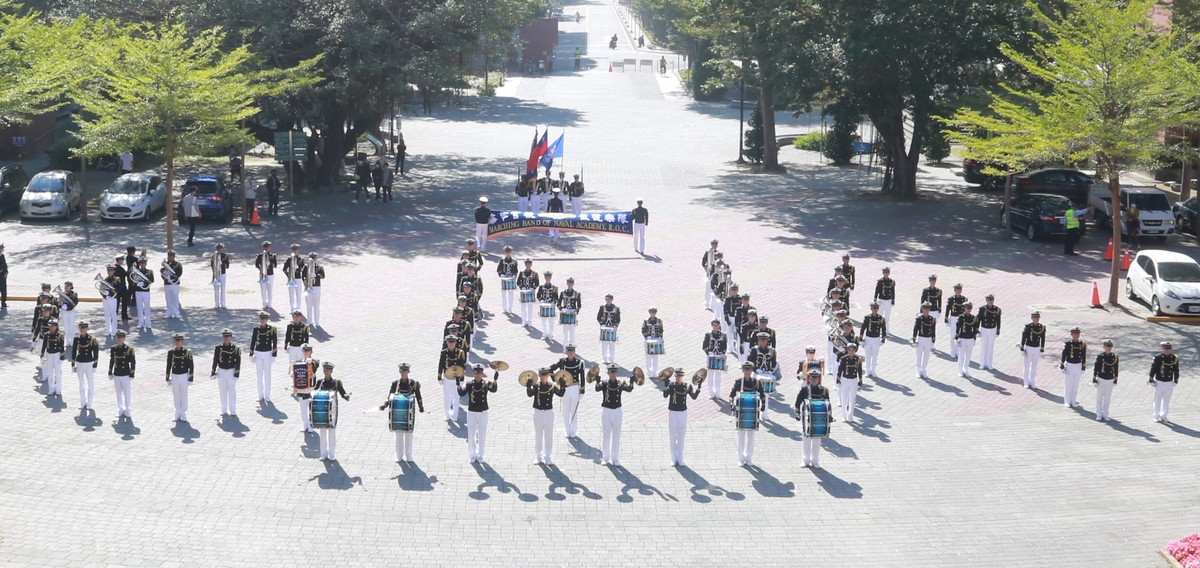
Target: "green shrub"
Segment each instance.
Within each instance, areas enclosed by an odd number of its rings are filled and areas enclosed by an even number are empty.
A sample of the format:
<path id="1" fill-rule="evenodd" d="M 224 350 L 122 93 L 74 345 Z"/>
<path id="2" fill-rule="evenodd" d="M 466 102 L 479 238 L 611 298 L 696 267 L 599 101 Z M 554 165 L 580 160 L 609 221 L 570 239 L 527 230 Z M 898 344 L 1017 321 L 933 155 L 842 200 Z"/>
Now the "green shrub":
<path id="1" fill-rule="evenodd" d="M 793 141 L 793 146 L 798 149 L 802 150 L 819 152 L 823 150 L 826 142 L 826 135 L 820 131 L 813 131 L 797 137 Z"/>
<path id="2" fill-rule="evenodd" d="M 744 134 L 745 138 L 745 148 L 742 155 L 753 164 L 759 164 L 763 161 L 764 151 L 763 128 L 763 120 L 761 108 L 761 104 L 756 104 L 753 111 L 747 128 Z"/>
<path id="3" fill-rule="evenodd" d="M 56 142 L 48 147 L 45 151 L 49 158 L 49 169 L 56 170 L 60 170 L 79 171 L 80 162 L 78 158 L 72 156 L 71 151 L 81 148 L 83 144 L 81 140 L 73 136 L 68 136 Z"/>

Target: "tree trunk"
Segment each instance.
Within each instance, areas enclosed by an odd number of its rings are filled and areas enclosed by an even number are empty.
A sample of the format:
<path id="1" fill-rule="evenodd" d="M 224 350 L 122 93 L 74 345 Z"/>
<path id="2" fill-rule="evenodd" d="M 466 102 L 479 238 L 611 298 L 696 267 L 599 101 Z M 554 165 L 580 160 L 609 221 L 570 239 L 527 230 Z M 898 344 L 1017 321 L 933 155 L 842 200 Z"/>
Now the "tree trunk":
<path id="1" fill-rule="evenodd" d="M 761 105 L 763 146 L 763 168 L 767 171 L 781 171 L 778 160 L 778 146 L 776 135 L 775 110 L 773 104 L 774 82 L 764 77 L 760 86 L 760 96 L 759 100 Z"/>
<path id="2" fill-rule="evenodd" d="M 349 130 L 344 130 L 345 119 L 338 116 L 336 120 L 329 120 L 326 124 L 335 125 L 330 128 L 322 131 L 321 135 L 324 139 L 324 144 L 318 146 L 319 165 L 315 169 L 315 184 L 320 185 L 328 185 L 339 186 L 342 182 L 341 178 L 344 171 L 344 157 L 356 147 L 357 137 L 362 133 L 357 126 L 351 126 Z"/>
<path id="3" fill-rule="evenodd" d="M 901 198 L 916 198 L 916 176 L 919 158 L 919 151 L 910 149 L 906 144 L 903 116 L 899 111 L 889 112 L 885 115 L 867 114 L 885 143 L 885 149 L 891 160 L 892 171 L 881 188 L 882 193 Z M 919 149 L 919 136 L 914 132 L 913 147 Z"/>
<path id="4" fill-rule="evenodd" d="M 1109 184 L 1112 214 L 1110 219 L 1113 247 L 1113 257 L 1111 262 L 1108 303 L 1114 306 L 1119 305 L 1119 293 L 1121 272 L 1122 228 L 1123 223 L 1120 198 L 1120 182 L 1119 165 L 1105 154 L 1101 153 L 1097 156 L 1100 163 L 1104 164 L 1110 173 Z"/>
<path id="5" fill-rule="evenodd" d="M 173 242 L 174 228 L 176 221 L 176 214 L 174 204 L 174 188 L 173 184 L 174 174 L 174 157 L 175 152 L 173 138 L 173 128 L 169 123 L 166 128 L 167 139 L 166 174 L 166 195 L 165 199 L 166 223 L 166 248 L 169 250 L 174 248 Z"/>

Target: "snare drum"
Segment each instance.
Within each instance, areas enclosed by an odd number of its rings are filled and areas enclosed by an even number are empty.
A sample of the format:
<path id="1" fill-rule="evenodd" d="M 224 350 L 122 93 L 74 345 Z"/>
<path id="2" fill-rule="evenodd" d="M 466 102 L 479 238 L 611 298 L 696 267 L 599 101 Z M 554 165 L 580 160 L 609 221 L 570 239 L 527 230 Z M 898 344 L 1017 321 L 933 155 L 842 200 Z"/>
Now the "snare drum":
<path id="1" fill-rule="evenodd" d="M 744 430 L 757 430 L 759 427 L 759 415 L 760 411 L 757 392 L 742 392 L 737 396 L 734 410 L 735 414 L 735 420 L 737 429 Z"/>
<path id="2" fill-rule="evenodd" d="M 311 423 L 314 428 L 336 428 L 338 415 L 337 398 L 336 391 L 319 390 L 313 392 L 311 406 Z"/>
<path id="3" fill-rule="evenodd" d="M 501 285 L 501 290 L 505 291 L 516 290 L 516 277 L 500 277 Z"/>
<path id="4" fill-rule="evenodd" d="M 600 327 L 600 342 L 617 342 L 617 329 L 614 327 Z"/>
<path id="5" fill-rule="evenodd" d="M 540 303 L 539 309 L 539 313 L 540 317 L 545 318 L 554 318 L 556 313 L 556 306 L 552 303 L 542 302 L 544 303 Z"/>
<path id="6" fill-rule="evenodd" d="M 773 374 L 769 374 L 759 370 L 754 373 L 755 379 L 761 383 L 763 392 L 769 394 L 775 392 L 776 388 L 776 379 Z"/>
<path id="7" fill-rule="evenodd" d="M 559 321 L 560 325 L 577 325 L 577 311 L 575 310 L 564 309 L 559 312 Z"/>
<path id="8" fill-rule="evenodd" d="M 400 393 L 393 393 L 389 398 L 389 411 L 388 415 L 389 419 L 388 425 L 390 431 L 412 431 L 414 426 L 415 416 L 413 409 L 414 396 Z"/>
<path id="9" fill-rule="evenodd" d="M 829 401 L 825 400 L 810 400 L 805 400 L 802 410 L 803 431 L 804 437 L 828 437 L 830 428 L 829 415 L 830 408 Z"/>
<path id="10" fill-rule="evenodd" d="M 706 368 L 710 370 L 715 370 L 722 371 L 726 370 L 726 356 L 721 353 L 709 353 L 708 356 Z"/>
<path id="11" fill-rule="evenodd" d="M 535 289 L 520 289 L 520 303 L 533 303 L 535 300 Z"/>
<path id="12" fill-rule="evenodd" d="M 647 338 L 645 341 L 645 350 L 647 355 L 660 355 L 665 353 L 663 341 L 661 338 Z"/>

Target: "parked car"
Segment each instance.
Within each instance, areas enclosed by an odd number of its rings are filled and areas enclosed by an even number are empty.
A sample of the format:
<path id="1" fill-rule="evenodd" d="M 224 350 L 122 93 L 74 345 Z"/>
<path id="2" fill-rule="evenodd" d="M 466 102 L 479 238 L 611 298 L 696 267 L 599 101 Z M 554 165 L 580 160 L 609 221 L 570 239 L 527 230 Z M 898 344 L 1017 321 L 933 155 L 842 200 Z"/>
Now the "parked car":
<path id="1" fill-rule="evenodd" d="M 18 208 L 22 193 L 29 181 L 29 177 L 20 165 L 15 164 L 0 167 L 0 214 L 9 210 Z"/>
<path id="2" fill-rule="evenodd" d="M 1073 206 L 1068 198 L 1058 195 L 1050 194 L 1032 193 L 1016 196 L 1012 202 L 1009 222 L 1011 230 L 1019 230 L 1025 232 L 1029 240 L 1037 240 L 1056 235 L 1062 235 L 1066 233 L 1065 224 L 1065 211 Z M 1004 208 L 1001 207 L 1001 223 L 1004 218 Z"/>
<path id="3" fill-rule="evenodd" d="M 99 207 L 100 218 L 105 220 L 124 219 L 139 219 L 148 221 L 153 213 L 165 207 L 166 189 L 159 175 L 148 173 L 130 173 L 118 177 L 100 196 Z"/>
<path id="4" fill-rule="evenodd" d="M 992 165 L 985 162 L 979 161 L 972 159 L 964 159 L 962 163 L 962 174 L 964 179 L 967 183 L 980 185 L 983 190 L 1003 189 L 1005 181 L 1005 176 L 989 175 L 983 173 L 983 169 Z"/>
<path id="5" fill-rule="evenodd" d="M 29 182 L 19 202 L 19 208 L 22 219 L 51 218 L 69 219 L 72 212 L 81 210 L 83 202 L 81 184 L 73 173 L 61 170 L 52 170 L 36 174 Z"/>
<path id="6" fill-rule="evenodd" d="M 176 217 L 181 223 L 184 219 L 182 204 L 183 199 L 193 188 L 197 189 L 197 204 L 201 214 L 201 220 L 216 220 L 226 223 L 232 222 L 233 214 L 233 202 L 232 193 L 220 177 L 205 175 L 191 177 L 186 181 L 181 191 L 179 203 L 176 207 Z"/>
<path id="7" fill-rule="evenodd" d="M 1197 234 L 1198 213 L 1200 213 L 1200 205 L 1196 196 L 1194 196 L 1183 202 L 1178 202 L 1172 206 L 1176 229 L 1180 233 L 1190 231 L 1194 234 Z"/>
<path id="8" fill-rule="evenodd" d="M 1054 194 L 1066 197 L 1076 204 L 1083 205 L 1088 203 L 1090 190 L 1093 182 L 1091 177 L 1077 170 L 1069 168 L 1045 168 L 1025 172 L 1014 176 L 1014 193 L 1019 194 L 1033 193 Z"/>
<path id="9" fill-rule="evenodd" d="M 1160 241 L 1165 240 L 1167 236 L 1176 233 L 1176 219 L 1165 193 L 1154 187 L 1122 186 L 1120 190 L 1120 210 L 1114 214 L 1111 202 L 1111 190 L 1107 185 L 1098 184 L 1093 186 L 1089 196 L 1089 204 L 1095 206 L 1094 216 L 1097 227 L 1111 227 L 1111 223 L 1114 218 L 1121 219 L 1125 209 L 1134 203 L 1139 210 L 1140 234 L 1144 236 L 1155 236 Z M 1128 233 L 1122 221 L 1121 226 L 1122 235 Z"/>
<path id="10" fill-rule="evenodd" d="M 1190 257 L 1180 253 L 1161 250 L 1143 250 L 1138 253 L 1127 272 L 1126 293 L 1130 299 L 1143 299 L 1149 302 L 1152 312 L 1156 315 L 1171 314 L 1200 315 L 1200 265 Z"/>

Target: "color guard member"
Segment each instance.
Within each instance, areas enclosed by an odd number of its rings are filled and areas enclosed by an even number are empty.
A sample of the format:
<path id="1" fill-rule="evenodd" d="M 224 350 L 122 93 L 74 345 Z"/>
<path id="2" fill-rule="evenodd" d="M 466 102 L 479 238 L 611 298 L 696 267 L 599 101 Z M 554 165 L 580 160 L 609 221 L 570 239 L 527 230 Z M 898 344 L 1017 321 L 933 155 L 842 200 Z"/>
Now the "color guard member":
<path id="1" fill-rule="evenodd" d="M 564 370 L 571 374 L 574 380 L 574 384 L 570 386 L 564 386 L 563 392 L 562 417 L 567 438 L 575 438 L 577 430 L 577 414 L 582 394 L 584 393 L 584 362 L 576 356 L 576 347 L 569 343 L 565 348 L 566 355 L 548 368 L 552 372 Z"/>
<path id="2" fill-rule="evenodd" d="M 670 453 L 672 466 L 684 466 L 683 457 L 687 426 L 687 399 L 689 395 L 694 400 L 699 396 L 700 390 L 697 385 L 684 383 L 685 370 L 677 367 L 674 374 L 675 382 L 665 385 L 663 393 L 664 398 L 668 398 L 669 430 Z"/>
<path id="3" fill-rule="evenodd" d="M 241 355 L 241 348 L 232 343 L 233 331 L 227 328 L 222 330 L 222 343 L 215 347 L 211 367 L 210 376 L 217 381 L 222 415 L 236 416 L 236 380 L 240 377 Z"/>
<path id="4" fill-rule="evenodd" d="M 924 301 L 921 306 L 921 313 L 915 320 L 912 337 L 912 344 L 915 346 L 917 377 L 928 379 L 927 369 L 930 356 L 936 337 L 936 318 L 932 314 L 932 305 Z"/>
<path id="5" fill-rule="evenodd" d="M 806 373 L 807 384 L 801 388 L 798 394 L 794 408 L 797 414 L 797 419 L 800 419 L 801 410 L 806 400 L 830 400 L 829 390 L 820 385 L 822 373 L 818 370 L 814 370 Z M 802 442 L 802 458 L 804 467 L 811 467 L 815 469 L 820 469 L 819 460 L 819 454 L 821 443 L 821 437 L 805 436 Z M 833 422 L 833 416 L 828 419 Z"/>
<path id="6" fill-rule="evenodd" d="M 895 302 L 895 282 L 890 276 L 890 268 L 885 266 L 882 270 L 882 277 L 877 281 L 874 296 L 874 301 L 879 303 L 881 312 L 886 321 L 890 321 L 890 314 Z"/>
<path id="7" fill-rule="evenodd" d="M 985 370 L 994 368 L 993 355 L 995 342 L 1000 332 L 1002 316 L 1002 310 L 994 302 L 994 295 L 989 294 L 985 296 L 986 304 L 979 309 L 978 318 L 980 328 L 981 350 L 980 368 Z"/>
<path id="8" fill-rule="evenodd" d="M 862 357 L 856 354 L 858 346 L 856 343 L 849 343 L 846 348 L 846 354 L 839 360 L 837 374 L 839 385 L 839 395 L 843 421 L 854 422 L 854 413 L 858 388 L 862 385 L 863 367 Z"/>
<path id="9" fill-rule="evenodd" d="M 497 393 L 499 375 L 498 371 L 494 373 L 493 381 L 484 381 L 484 365 L 476 363 L 472 368 L 474 379 L 470 382 L 463 384 L 462 379 L 458 379 L 457 395 L 468 397 L 467 422 L 468 433 L 467 438 L 469 458 L 470 462 L 484 462 L 488 417 L 488 393 Z"/>
<path id="10" fill-rule="evenodd" d="M 552 271 L 546 271 L 543 275 L 545 280 L 543 284 L 537 288 L 536 299 L 539 304 L 545 303 L 549 303 L 556 306 L 558 302 L 558 288 L 551 283 L 552 275 Z M 554 342 L 554 332 L 555 316 L 550 317 L 541 317 L 542 331 L 543 340 Z"/>
<path id="11" fill-rule="evenodd" d="M 970 371 L 970 363 L 980 325 L 978 318 L 972 312 L 973 306 L 972 302 L 964 302 L 962 306 L 962 314 L 956 318 L 954 338 L 957 348 L 958 374 L 966 378 L 972 378 Z"/>
<path id="12" fill-rule="evenodd" d="M 535 463 L 552 465 L 554 417 L 553 412 L 553 398 L 557 396 L 562 397 L 564 393 L 564 387 L 549 380 L 551 375 L 550 369 L 543 367 L 538 371 L 539 379 L 526 385 L 527 396 L 533 398 L 533 421 L 535 440 Z"/>
<path id="13" fill-rule="evenodd" d="M 1096 356 L 1093 369 L 1093 384 L 1096 389 L 1096 421 L 1105 421 L 1109 420 L 1109 409 L 1113 388 L 1117 383 L 1119 371 L 1119 356 L 1113 352 L 1113 341 L 1106 339 L 1103 343 L 1103 352 Z"/>
<path id="14" fill-rule="evenodd" d="M 444 340 L 445 347 L 441 352 L 438 367 L 438 380 L 443 387 L 445 418 L 448 421 L 457 421 L 460 407 L 461 388 L 456 383 L 456 379 L 446 374 L 451 367 L 466 367 L 466 353 L 458 347 L 458 338 L 453 335 L 445 335 Z"/>
<path id="15" fill-rule="evenodd" d="M 184 335 L 176 333 L 173 337 L 175 348 L 167 352 L 166 367 L 166 381 L 171 385 L 175 409 L 175 421 L 188 422 L 187 416 L 188 402 L 188 388 L 194 380 L 194 364 L 192 352 L 184 346 Z"/>
<path id="16" fill-rule="evenodd" d="M 620 324 L 621 316 L 619 307 L 613 304 L 613 294 L 606 294 L 605 299 L 605 303 L 599 308 L 596 319 L 602 328 L 612 328 L 615 333 Z M 601 342 L 602 354 L 602 362 L 612 364 L 615 360 L 615 345 L 616 341 L 607 341 L 602 338 Z"/>
<path id="17" fill-rule="evenodd" d="M 567 288 L 559 294 L 558 306 L 560 315 L 564 312 L 574 312 L 576 323 L 568 324 L 562 323 L 563 343 L 568 344 L 574 344 L 576 340 L 576 332 L 579 312 L 581 311 L 582 301 L 582 295 L 574 287 L 574 277 L 569 277 L 566 281 Z"/>
<path id="18" fill-rule="evenodd" d="M 269 314 L 263 310 L 259 314 L 259 325 L 252 329 L 250 344 L 251 359 L 255 362 L 256 372 L 256 380 L 259 401 L 271 402 L 271 367 L 277 355 L 277 329 L 269 324 Z"/>
<path id="19" fill-rule="evenodd" d="M 1162 352 L 1154 357 L 1150 371 L 1150 384 L 1155 387 L 1154 400 L 1154 419 L 1158 422 L 1169 424 L 1168 414 L 1170 400 L 1174 387 L 1178 384 L 1180 369 L 1180 359 L 1172 353 L 1172 345 L 1168 342 L 1161 342 Z"/>
<path id="20" fill-rule="evenodd" d="M 765 412 L 767 404 L 766 397 L 760 382 L 754 378 L 754 363 L 747 361 L 741 365 L 743 376 L 735 382 L 729 395 L 731 407 L 736 414 L 736 401 L 741 392 L 757 392 L 761 411 Z M 752 460 L 754 445 L 755 430 L 738 428 L 738 464 L 742 466 L 752 466 Z"/>
<path id="21" fill-rule="evenodd" d="M 400 363 L 399 368 L 401 378 L 391 384 L 389 394 L 403 394 L 410 395 L 414 400 L 419 412 L 424 413 L 423 401 L 420 390 L 420 383 L 409 378 L 410 367 L 409 363 Z M 397 462 L 404 462 L 413 463 L 412 446 L 412 430 L 395 430 Z M 387 409 L 390 399 L 380 406 L 380 410 Z"/>
<path id="22" fill-rule="evenodd" d="M 658 373 L 658 364 L 659 354 L 650 354 L 651 348 L 651 342 L 656 340 L 662 345 L 664 329 L 663 322 L 657 316 L 657 307 L 650 307 L 648 310 L 649 317 L 643 321 L 641 332 L 644 338 L 646 355 L 645 359 L 648 376 L 655 377 Z"/>
<path id="23" fill-rule="evenodd" d="M 518 198 L 519 211 L 522 216 L 529 210 L 530 198 L 533 190 L 532 183 L 528 180 L 520 179 L 517 184 L 514 191 Z"/>
<path id="24" fill-rule="evenodd" d="M 873 301 L 870 305 L 871 313 L 863 318 L 859 334 L 865 348 L 864 366 L 866 376 L 877 378 L 876 371 L 880 346 L 886 342 L 888 333 L 886 320 L 885 316 L 879 314 L 881 306 L 878 301 Z"/>
<path id="25" fill-rule="evenodd" d="M 278 261 L 276 253 L 271 252 L 271 241 L 263 241 L 262 246 L 263 250 L 255 257 L 255 266 L 259 271 L 260 294 L 264 311 L 272 310 L 274 271 Z"/>
<path id="26" fill-rule="evenodd" d="M 601 465 L 621 466 L 619 455 L 620 451 L 620 440 L 623 420 L 622 399 L 622 394 L 633 390 L 632 382 L 618 381 L 617 376 L 618 368 L 617 364 L 609 364 L 607 369 L 608 375 L 608 380 L 597 380 L 595 390 L 602 393 L 602 456 Z"/>
<path id="27" fill-rule="evenodd" d="M 90 408 L 91 403 L 90 397 L 82 396 L 94 390 L 94 373 L 98 366 L 99 348 L 97 339 L 89 334 L 89 322 L 83 321 L 78 324 L 79 334 L 70 349 L 70 358 L 72 369 L 76 373 L 81 389 L 81 399 L 85 404 L 83 406 Z M 61 383 L 57 392 L 61 394 Z M 52 395 L 56 391 L 49 391 Z"/>
<path id="28" fill-rule="evenodd" d="M 289 297 L 289 307 L 290 311 L 297 311 L 301 310 L 303 291 L 303 267 L 305 263 L 300 254 L 300 245 L 296 244 L 290 245 L 291 255 L 284 261 L 283 270 L 288 281 L 287 286 Z"/>
<path id="29" fill-rule="evenodd" d="M 1026 389 L 1036 389 L 1037 367 L 1040 356 L 1044 353 L 1046 330 L 1045 326 L 1039 323 L 1040 313 L 1036 311 L 1031 314 L 1031 323 L 1025 325 L 1021 339 L 1020 347 L 1024 359 L 1023 382 Z"/>
<path id="30" fill-rule="evenodd" d="M 1078 406 L 1077 399 L 1079 386 L 1087 357 L 1087 344 L 1080 339 L 1081 329 L 1077 326 L 1070 329 L 1071 339 L 1064 342 L 1064 346 L 1061 355 L 1059 368 L 1065 372 L 1064 383 L 1064 406 L 1069 409 Z"/>
<path id="31" fill-rule="evenodd" d="M 126 334 L 125 330 L 119 330 L 116 335 L 116 344 L 110 348 L 110 358 L 108 368 L 109 379 L 113 381 L 116 394 L 118 413 L 118 421 L 122 416 L 131 420 L 131 382 L 134 377 L 136 369 L 136 359 L 134 349 L 125 343 Z M 89 377 L 88 395 L 91 395 L 91 381 Z M 81 391 L 83 381 L 81 379 Z M 177 345 L 182 343 L 177 341 Z"/>
<path id="32" fill-rule="evenodd" d="M 515 282 L 518 272 L 518 267 L 516 261 L 512 256 L 513 248 L 508 245 L 503 246 L 504 257 L 499 260 L 497 264 L 497 273 L 502 281 L 501 291 L 502 307 L 503 314 L 513 314 L 513 303 L 515 292 Z M 512 279 L 512 288 L 508 288 L 505 283 L 508 279 Z"/>
<path id="33" fill-rule="evenodd" d="M 181 319 L 181 306 L 179 298 L 181 278 L 183 271 L 183 265 L 176 260 L 176 252 L 172 249 L 168 249 L 166 262 L 164 267 L 159 270 L 163 279 L 167 319 Z"/>
<path id="34" fill-rule="evenodd" d="M 575 174 L 573 182 L 568 185 L 568 192 L 571 202 L 573 214 L 578 216 L 582 211 L 582 197 L 585 192 L 584 185 L 580 178 L 580 174 Z"/>
<path id="35" fill-rule="evenodd" d="M 538 274 L 532 268 L 533 261 L 527 258 L 524 261 L 525 268 L 518 274 L 516 283 L 517 289 L 524 292 L 523 297 L 530 292 L 536 292 L 540 284 Z M 536 299 L 527 302 L 523 300 L 521 302 L 521 309 L 522 325 L 527 328 L 531 326 Z"/>
<path id="36" fill-rule="evenodd" d="M 721 331 L 720 320 L 715 319 L 711 321 L 711 331 L 705 335 L 702 344 L 702 350 L 706 357 L 706 361 L 715 356 L 720 356 L 722 363 L 727 349 L 727 336 Z M 719 399 L 720 391 L 720 382 L 723 369 L 714 369 L 709 363 L 706 373 L 706 377 L 709 382 L 708 394 L 711 399 Z"/>
<path id="37" fill-rule="evenodd" d="M 953 286 L 954 294 L 945 300 L 946 314 L 944 319 L 944 323 L 948 324 L 952 339 L 956 333 L 958 318 L 963 314 L 963 304 L 967 301 L 966 297 L 962 295 L 963 284 L 956 284 Z M 952 341 L 951 344 L 950 354 L 951 358 L 957 358 L 958 352 L 958 346 L 957 341 Z"/>
<path id="38" fill-rule="evenodd" d="M 322 364 L 323 377 L 317 381 L 314 390 L 330 391 L 334 392 L 346 401 L 350 401 L 350 394 L 345 391 L 343 383 L 340 379 L 333 378 L 332 373 L 335 366 L 332 362 L 327 361 Z M 320 441 L 320 460 L 337 461 L 336 454 L 336 423 L 331 423 L 329 428 L 322 428 L 318 430 Z"/>

